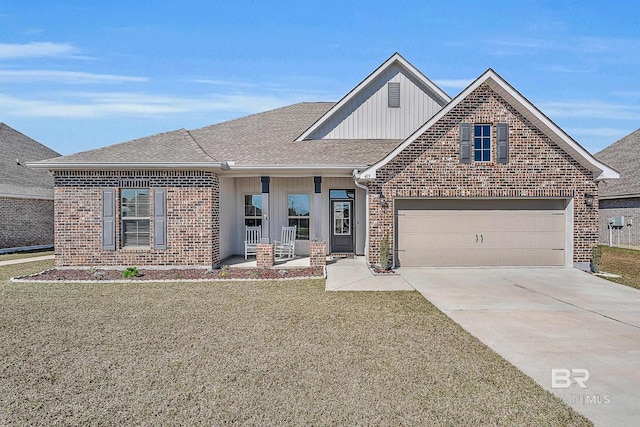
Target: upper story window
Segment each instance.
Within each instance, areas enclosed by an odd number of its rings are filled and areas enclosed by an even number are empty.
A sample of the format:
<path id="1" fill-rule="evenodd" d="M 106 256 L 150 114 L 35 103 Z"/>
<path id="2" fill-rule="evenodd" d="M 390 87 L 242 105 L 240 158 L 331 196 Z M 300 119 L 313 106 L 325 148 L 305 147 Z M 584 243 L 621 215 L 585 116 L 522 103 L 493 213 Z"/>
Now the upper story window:
<path id="1" fill-rule="evenodd" d="M 262 194 L 248 194 L 244 196 L 244 220 L 245 226 L 262 226 Z"/>
<path id="2" fill-rule="evenodd" d="M 491 159 L 491 126 L 487 124 L 479 124 L 474 126 L 474 136 L 473 140 L 474 154 L 474 160 L 477 162 L 489 162 Z"/>
<path id="3" fill-rule="evenodd" d="M 122 237 L 122 247 L 146 246 L 150 246 L 150 218 L 149 189 L 121 189 Z"/>
<path id="4" fill-rule="evenodd" d="M 296 233 L 296 240 L 309 240 L 310 230 L 310 194 L 288 194 L 288 226 L 297 226 Z"/>

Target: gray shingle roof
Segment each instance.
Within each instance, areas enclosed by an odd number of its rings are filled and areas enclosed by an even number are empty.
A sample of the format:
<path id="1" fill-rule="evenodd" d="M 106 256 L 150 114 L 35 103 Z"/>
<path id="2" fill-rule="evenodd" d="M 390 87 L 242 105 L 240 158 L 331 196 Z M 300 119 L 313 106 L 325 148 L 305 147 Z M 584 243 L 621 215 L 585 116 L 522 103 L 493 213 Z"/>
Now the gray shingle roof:
<path id="1" fill-rule="evenodd" d="M 398 145 L 401 141 L 391 140 L 310 140 L 295 142 L 295 139 L 332 107 L 334 103 L 300 103 L 289 106 L 198 129 L 190 132 L 193 136 L 207 152 L 221 161 L 235 161 L 237 165 L 352 165 L 367 165 L 377 161 Z"/>
<path id="2" fill-rule="evenodd" d="M 154 135 L 89 151 L 81 152 L 43 162 L 48 164 L 65 163 L 136 163 L 140 162 L 157 163 L 175 162 L 180 163 L 208 163 L 216 161 L 201 150 L 188 131 L 181 129 L 178 130 Z"/>
<path id="3" fill-rule="evenodd" d="M 189 131 L 183 129 L 147 137 L 94 150 L 79 153 L 44 162 L 55 168 L 54 164 L 129 163 L 192 163 L 235 162 L 235 166 L 299 166 L 316 165 L 367 166 L 382 158 L 399 144 L 401 140 L 311 140 L 295 142 L 295 139 L 332 107 L 335 103 L 320 102 L 316 103 L 300 103 Z"/>
<path id="4" fill-rule="evenodd" d="M 60 156 L 60 154 L 54 151 L 3 123 L 0 123 L 0 195 L 5 195 L 53 198 L 53 179 L 46 171 L 33 169 L 25 166 L 26 162 L 32 162 Z M 20 165 L 15 161 L 19 159 Z"/>
<path id="5" fill-rule="evenodd" d="M 640 128 L 634 132 L 617 141 L 608 147 L 599 152 L 594 155 L 597 159 L 616 169 L 620 174 L 620 178 L 616 180 L 611 180 L 600 184 L 599 189 L 599 196 L 604 197 L 631 195 L 635 195 L 640 194 Z"/>

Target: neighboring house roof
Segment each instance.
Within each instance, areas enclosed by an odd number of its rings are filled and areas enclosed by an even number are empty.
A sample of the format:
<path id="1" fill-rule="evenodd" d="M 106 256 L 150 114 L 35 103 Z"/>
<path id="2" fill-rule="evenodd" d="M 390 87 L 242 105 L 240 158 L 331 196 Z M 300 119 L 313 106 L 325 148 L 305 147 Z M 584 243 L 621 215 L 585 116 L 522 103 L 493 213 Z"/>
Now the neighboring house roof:
<path id="1" fill-rule="evenodd" d="M 374 104 L 386 100 L 386 94 L 383 94 L 382 88 L 387 82 L 394 81 L 399 82 L 403 80 L 408 83 L 402 92 L 412 98 L 413 104 L 404 100 L 401 101 L 406 104 L 402 119 L 394 113 L 393 109 L 381 109 L 382 114 L 378 117 L 368 110 L 363 114 L 369 118 L 373 115 L 376 122 L 387 124 L 386 128 L 392 128 L 391 133 L 396 133 L 395 137 L 405 138 L 416 128 L 452 100 L 449 96 L 397 52 L 387 60 L 325 113 L 298 137 L 297 141 L 312 139 L 323 139 L 335 129 L 341 122 L 345 121 L 367 102 Z M 370 128 L 363 117 L 360 122 L 360 131 L 365 134 L 388 133 L 389 129 Z M 399 123 L 405 123 L 409 121 L 414 122 L 406 134 L 396 128 Z M 378 139 L 384 135 L 374 135 Z M 393 124 L 395 118 L 400 121 Z"/>
<path id="2" fill-rule="evenodd" d="M 35 167 L 55 169 L 150 168 L 189 168 L 208 167 L 224 169 L 230 165 L 237 170 L 294 167 L 292 168 L 335 167 L 347 170 L 354 167 L 365 167 L 380 159 L 399 144 L 402 140 L 310 140 L 295 142 L 296 137 L 326 112 L 334 103 L 300 103 L 190 131 L 182 130 L 164 133 L 37 163 Z"/>
<path id="3" fill-rule="evenodd" d="M 639 129 L 617 141 L 594 155 L 597 159 L 608 164 L 617 169 L 620 173 L 620 179 L 612 181 L 605 181 L 599 187 L 599 194 L 600 198 L 610 198 L 635 196 L 640 198 L 640 129 Z"/>
<path id="4" fill-rule="evenodd" d="M 60 156 L 60 154 L 54 151 L 3 123 L 0 123 L 0 197 L 31 198 L 53 199 L 53 177 L 45 171 L 37 170 L 27 167 L 26 162 L 33 162 Z"/>
<path id="5" fill-rule="evenodd" d="M 594 179 L 600 180 L 607 179 L 614 179 L 619 177 L 617 171 L 596 159 L 517 91 L 493 70 L 489 69 L 472 83 L 441 110 L 378 163 L 363 171 L 359 176 L 362 180 L 374 179 L 378 169 L 385 165 L 432 126 L 459 104 L 471 93 L 485 83 L 535 126 L 588 170 L 592 172 Z"/>

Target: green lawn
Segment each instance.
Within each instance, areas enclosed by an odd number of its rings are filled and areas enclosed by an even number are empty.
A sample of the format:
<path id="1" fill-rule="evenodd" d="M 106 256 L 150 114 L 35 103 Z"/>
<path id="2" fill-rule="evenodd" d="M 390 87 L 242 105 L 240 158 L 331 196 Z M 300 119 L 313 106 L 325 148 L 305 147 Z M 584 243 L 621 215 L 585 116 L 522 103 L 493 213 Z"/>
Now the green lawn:
<path id="1" fill-rule="evenodd" d="M 48 268 L 52 262 L 37 262 L 0 268 L 0 425 L 220 425 L 229 424 L 258 425 L 591 425 L 586 420 L 470 335 L 415 292 L 324 292 L 322 280 L 253 283 L 249 282 L 169 284 L 44 284 L 8 283 L 7 277 Z"/>
<path id="2" fill-rule="evenodd" d="M 640 290 L 640 251 L 631 249 L 604 246 L 600 246 L 602 253 L 600 264 L 600 270 L 610 273 L 616 274 L 622 276 L 619 278 L 608 278 L 608 279 Z"/>

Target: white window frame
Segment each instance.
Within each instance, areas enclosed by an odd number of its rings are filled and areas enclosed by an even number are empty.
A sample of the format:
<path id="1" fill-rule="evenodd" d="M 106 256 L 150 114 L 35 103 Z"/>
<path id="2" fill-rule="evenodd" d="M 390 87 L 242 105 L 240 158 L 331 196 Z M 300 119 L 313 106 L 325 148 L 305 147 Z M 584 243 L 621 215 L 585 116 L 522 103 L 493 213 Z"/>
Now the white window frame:
<path id="1" fill-rule="evenodd" d="M 287 203 L 286 207 L 287 219 L 287 225 L 291 226 L 291 220 L 295 220 L 297 226 L 296 233 L 296 240 L 310 241 L 311 231 L 311 214 L 312 208 L 311 203 L 311 197 L 310 193 L 298 192 L 287 193 Z M 306 196 L 308 199 L 308 204 L 309 210 L 308 215 L 290 215 L 289 208 L 289 196 Z M 301 236 L 301 228 L 299 225 L 301 219 L 306 219 L 308 222 L 308 226 L 307 228 L 308 232 L 306 236 Z"/>
<path id="2" fill-rule="evenodd" d="M 248 226 L 246 221 L 255 221 L 251 226 L 262 226 L 263 217 L 262 206 L 262 193 L 243 193 L 243 226 Z M 247 206 L 256 206 L 252 204 L 250 205 L 246 205 L 246 200 L 247 196 L 254 197 L 260 197 L 260 208 L 261 212 L 259 215 L 257 212 L 253 215 L 247 215 Z M 258 209 L 258 207 L 255 208 Z"/>
<path id="3" fill-rule="evenodd" d="M 119 196 L 120 204 L 121 248 L 130 248 L 141 247 L 146 248 L 151 246 L 151 193 L 150 188 L 121 188 Z M 133 203 L 136 211 L 136 215 L 129 216 L 125 216 L 125 211 L 131 203 L 125 204 L 124 197 L 127 192 L 135 192 Z M 139 195 L 146 192 L 147 215 L 139 215 L 140 207 L 138 200 Z M 135 239 L 135 243 L 128 242 L 126 227 L 126 223 L 136 223 L 136 231 L 131 234 Z M 147 226 L 147 231 L 140 231 L 140 224 L 146 222 Z M 146 243 L 140 244 L 141 238 L 146 234 L 147 236 Z"/>

